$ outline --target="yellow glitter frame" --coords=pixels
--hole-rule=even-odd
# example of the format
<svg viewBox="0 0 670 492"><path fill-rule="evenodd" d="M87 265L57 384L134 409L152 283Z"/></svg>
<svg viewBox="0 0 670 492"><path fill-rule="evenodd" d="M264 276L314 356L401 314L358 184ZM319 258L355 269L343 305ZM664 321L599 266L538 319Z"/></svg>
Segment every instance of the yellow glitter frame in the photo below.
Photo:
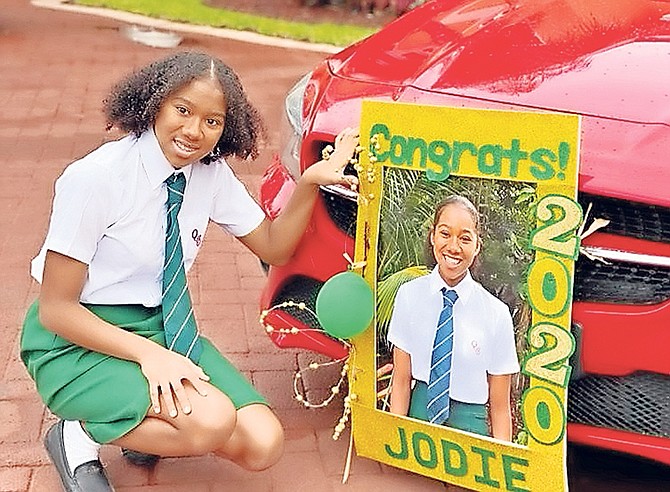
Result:
<svg viewBox="0 0 670 492"><path fill-rule="evenodd" d="M566 394L570 371L568 359L574 350L574 340L570 332L573 269L580 243L578 229L582 221L582 210L576 202L580 124L579 116L554 113L487 110L430 106L367 100L363 102L360 131L363 150L359 158L360 189L355 262L366 262L362 275L375 291L383 170L385 166L425 171L430 180L444 180L450 175L527 182L535 185L537 197L537 227L529 238L535 253L527 279L532 318L528 334L529 353L520 363L530 382L522 397L521 408L528 439L527 445L523 446L394 415L376 408L376 329L369 329L353 340L354 356L350 361L350 388L353 434L357 454L397 467L475 490L542 491L568 490L565 464Z"/></svg>

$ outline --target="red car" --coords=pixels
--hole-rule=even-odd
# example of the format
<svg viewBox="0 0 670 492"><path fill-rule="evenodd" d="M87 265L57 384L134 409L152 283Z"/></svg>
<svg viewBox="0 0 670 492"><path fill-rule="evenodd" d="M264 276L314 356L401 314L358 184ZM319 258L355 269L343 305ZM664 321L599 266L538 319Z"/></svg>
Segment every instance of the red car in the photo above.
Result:
<svg viewBox="0 0 670 492"><path fill-rule="evenodd" d="M607 262L582 259L576 263L572 330L580 345L573 359L573 379L569 387L568 436L572 442L629 453L670 464L670 162L670 3L650 0L445 0L429 2L397 19L376 34L326 59L292 89L286 100L287 144L263 178L261 201L269 216L275 216L286 202L301 171L315 161L341 128L358 125L362 98L461 107L558 111L582 115L579 200L584 210L591 206L590 216L611 220L607 227L587 238L582 244ZM343 253L353 256L356 221L356 195L334 186L323 188L311 224L290 264L270 269L262 300L262 310L290 300L313 306L321 284L348 265ZM346 347L319 330L318 322L308 311L286 306L272 310L267 321L277 328L299 327L299 334L270 333L279 347L299 346L336 358L347 356Z"/></svg>

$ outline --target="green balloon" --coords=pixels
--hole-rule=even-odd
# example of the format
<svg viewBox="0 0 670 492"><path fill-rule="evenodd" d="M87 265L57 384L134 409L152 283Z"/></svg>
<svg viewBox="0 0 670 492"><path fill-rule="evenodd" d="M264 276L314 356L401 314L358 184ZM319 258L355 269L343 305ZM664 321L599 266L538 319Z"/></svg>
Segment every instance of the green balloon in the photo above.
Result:
<svg viewBox="0 0 670 492"><path fill-rule="evenodd" d="M323 284L317 296L316 303L316 311L318 320L326 332L333 337L346 339L353 337L363 332L371 323L374 313L374 302L372 290L365 280L359 275L350 271L338 273Z"/></svg>

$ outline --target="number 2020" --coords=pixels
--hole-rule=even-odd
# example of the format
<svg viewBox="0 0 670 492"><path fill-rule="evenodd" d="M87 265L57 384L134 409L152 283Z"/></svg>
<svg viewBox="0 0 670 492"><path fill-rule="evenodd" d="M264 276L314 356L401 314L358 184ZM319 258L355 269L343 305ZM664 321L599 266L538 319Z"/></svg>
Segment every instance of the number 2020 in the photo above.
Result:
<svg viewBox="0 0 670 492"><path fill-rule="evenodd" d="M547 195L538 202L537 216L544 224L531 233L531 243L534 248L563 257L574 258L579 252L579 239L575 233L582 219L581 207L571 199L561 195ZM568 328L551 323L538 323L529 330L529 344L535 350L525 362L523 372L563 387L567 386L570 369L566 362L574 349L574 340ZM559 259L552 257L545 257L533 263L528 274L529 302L535 313L554 319L563 315L568 308L571 300L571 281L569 272Z"/></svg>
<svg viewBox="0 0 670 492"><path fill-rule="evenodd" d="M542 224L530 235L531 248L565 258L576 259L579 254L580 241L575 232L582 220L582 212L579 204L567 197L558 195L547 195L538 202L537 217ZM524 361L522 372L563 388L568 385L571 369L567 361L574 350L575 342L567 327L545 321L533 325L528 331L528 341L533 353ZM563 315L569 307L571 299L571 280L569 272L561 260L555 257L545 257L533 263L528 274L529 300L534 312L547 318L555 319ZM539 386L528 389L522 397L522 410L528 430L533 438L546 445L557 443L564 434L566 416L559 396L547 387Z"/></svg>

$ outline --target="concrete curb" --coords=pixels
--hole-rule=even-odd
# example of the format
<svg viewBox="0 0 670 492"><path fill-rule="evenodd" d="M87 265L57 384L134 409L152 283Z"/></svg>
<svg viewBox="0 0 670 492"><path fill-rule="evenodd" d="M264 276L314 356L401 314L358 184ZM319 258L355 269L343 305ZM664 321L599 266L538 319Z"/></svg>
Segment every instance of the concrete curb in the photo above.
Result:
<svg viewBox="0 0 670 492"><path fill-rule="evenodd" d="M37 7L83 14L95 15L133 24L151 27L157 29L212 36L246 42L255 44L330 54L342 51L341 47L325 44L310 43L263 35L251 32L197 25L186 24L154 18L132 13L96 7L92 7L70 4L65 0L31 0L31 4Z"/></svg>

